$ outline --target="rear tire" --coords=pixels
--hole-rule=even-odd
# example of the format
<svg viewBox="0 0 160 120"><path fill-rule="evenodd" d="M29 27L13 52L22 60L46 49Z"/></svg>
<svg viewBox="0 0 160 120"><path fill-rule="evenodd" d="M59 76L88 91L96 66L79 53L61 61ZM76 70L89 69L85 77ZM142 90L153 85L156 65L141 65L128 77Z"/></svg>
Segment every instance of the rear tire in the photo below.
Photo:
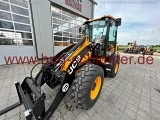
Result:
<svg viewBox="0 0 160 120"><path fill-rule="evenodd" d="M113 77L112 78L116 76L117 74L118 73L120 60L117 59L115 63L114 61L114 63L111 67L111 71L107 72L109 77Z"/></svg>
<svg viewBox="0 0 160 120"><path fill-rule="evenodd" d="M102 88L104 76L104 72L102 68L100 66L92 64L87 64L80 68L78 74L76 74L75 79L73 82L72 87L72 95L74 99L74 100L78 105L79 106L84 109L88 109L92 107L94 105L98 98L100 94Z"/></svg>

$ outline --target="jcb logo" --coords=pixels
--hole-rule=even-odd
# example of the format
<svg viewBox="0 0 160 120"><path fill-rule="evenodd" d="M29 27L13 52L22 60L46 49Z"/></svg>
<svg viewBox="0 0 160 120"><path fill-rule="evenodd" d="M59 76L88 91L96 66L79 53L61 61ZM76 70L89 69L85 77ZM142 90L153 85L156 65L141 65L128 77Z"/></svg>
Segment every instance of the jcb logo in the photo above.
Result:
<svg viewBox="0 0 160 120"><path fill-rule="evenodd" d="M72 74L74 70L77 66L79 63L81 59L80 55L77 56L77 57L73 62L69 69L70 70L69 74Z"/></svg>

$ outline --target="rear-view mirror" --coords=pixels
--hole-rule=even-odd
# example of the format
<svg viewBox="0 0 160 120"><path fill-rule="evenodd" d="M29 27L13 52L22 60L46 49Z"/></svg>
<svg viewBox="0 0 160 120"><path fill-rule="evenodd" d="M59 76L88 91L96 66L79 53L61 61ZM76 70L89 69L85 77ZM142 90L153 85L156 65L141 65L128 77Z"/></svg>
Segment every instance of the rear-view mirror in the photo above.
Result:
<svg viewBox="0 0 160 120"><path fill-rule="evenodd" d="M115 26L120 26L121 24L121 18L117 18L115 21Z"/></svg>

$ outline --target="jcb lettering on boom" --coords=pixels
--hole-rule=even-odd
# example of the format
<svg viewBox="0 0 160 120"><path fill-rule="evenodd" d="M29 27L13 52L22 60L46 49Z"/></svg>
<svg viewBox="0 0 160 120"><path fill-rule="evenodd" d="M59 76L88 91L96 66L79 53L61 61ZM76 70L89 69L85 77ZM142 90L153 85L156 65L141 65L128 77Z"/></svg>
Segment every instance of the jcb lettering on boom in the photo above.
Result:
<svg viewBox="0 0 160 120"><path fill-rule="evenodd" d="M70 74L72 74L74 70L77 66L79 63L81 59L81 56L79 54L75 60L74 60L69 69L70 69L69 75Z"/></svg>

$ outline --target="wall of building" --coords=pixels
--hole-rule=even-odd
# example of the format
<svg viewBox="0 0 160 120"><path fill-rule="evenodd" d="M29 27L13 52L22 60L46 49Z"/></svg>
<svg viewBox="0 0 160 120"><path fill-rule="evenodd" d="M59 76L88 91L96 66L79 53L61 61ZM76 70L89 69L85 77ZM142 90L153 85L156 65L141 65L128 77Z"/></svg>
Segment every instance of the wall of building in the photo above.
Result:
<svg viewBox="0 0 160 120"><path fill-rule="evenodd" d="M46 56L53 56L53 50L52 27L51 10L51 8L50 1L46 0L31 0L31 6L33 19L34 23L32 24L34 24L35 36L36 42L36 46L38 55L38 59L39 57L40 59L42 54Z"/></svg>
<svg viewBox="0 0 160 120"><path fill-rule="evenodd" d="M27 62L31 60L32 57L34 61L35 59L36 61L36 54L35 47L33 46L17 46L19 47L15 46L1 45L0 46L0 65L3 64L11 64L21 62L19 63L23 62Z"/></svg>

